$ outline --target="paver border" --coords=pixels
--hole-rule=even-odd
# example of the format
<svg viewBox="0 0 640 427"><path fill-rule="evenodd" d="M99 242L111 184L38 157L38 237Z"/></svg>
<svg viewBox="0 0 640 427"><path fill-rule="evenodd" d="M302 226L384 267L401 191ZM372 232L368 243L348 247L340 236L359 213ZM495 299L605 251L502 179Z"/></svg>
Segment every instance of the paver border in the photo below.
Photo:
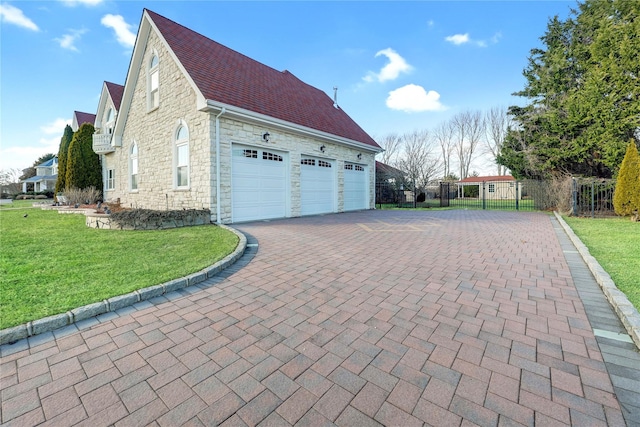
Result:
<svg viewBox="0 0 640 427"><path fill-rule="evenodd" d="M9 344L28 337L52 331L101 314L113 311L190 286L195 285L215 276L222 271L235 263L245 252L247 245L247 238L242 232L222 224L216 225L235 234L239 239L238 245L233 252L209 267L184 277L117 296L95 303L90 304L62 313L35 320L13 327L0 330L0 345Z"/></svg>
<svg viewBox="0 0 640 427"><path fill-rule="evenodd" d="M640 314L637 309L633 306L624 293L619 290L610 276L598 262L590 253L588 249L563 219L561 215L555 210L554 215L569 238L578 251L599 285L608 301L610 303L637 347L640 349Z"/></svg>

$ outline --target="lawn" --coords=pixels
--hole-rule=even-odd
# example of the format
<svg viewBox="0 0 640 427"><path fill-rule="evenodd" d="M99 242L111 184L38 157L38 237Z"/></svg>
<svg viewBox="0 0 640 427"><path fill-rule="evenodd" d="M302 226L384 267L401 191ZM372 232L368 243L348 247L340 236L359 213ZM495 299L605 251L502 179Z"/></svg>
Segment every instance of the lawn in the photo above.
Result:
<svg viewBox="0 0 640 427"><path fill-rule="evenodd" d="M617 287L625 294L636 309L640 310L640 224L632 222L628 219L620 218L587 218L565 217L563 218L575 233L588 248L590 252L610 275Z"/></svg>
<svg viewBox="0 0 640 427"><path fill-rule="evenodd" d="M0 210L0 329L6 328L51 315L60 313L88 304L188 275L213 264L233 251L239 242L237 236L227 230L211 225L154 231L135 231L101 230L86 227L84 215L66 214L29 208L21 200L10 209L6 204Z"/></svg>

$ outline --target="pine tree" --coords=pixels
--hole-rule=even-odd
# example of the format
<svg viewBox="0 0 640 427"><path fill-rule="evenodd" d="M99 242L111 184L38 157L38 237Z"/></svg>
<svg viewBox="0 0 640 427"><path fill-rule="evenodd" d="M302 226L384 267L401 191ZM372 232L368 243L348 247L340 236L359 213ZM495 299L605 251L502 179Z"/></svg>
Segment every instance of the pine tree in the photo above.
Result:
<svg viewBox="0 0 640 427"><path fill-rule="evenodd" d="M66 187L66 173L67 159L69 146L72 140L74 134L71 126L67 125L64 130L61 140L58 155L58 176L55 187L55 192L58 193L65 191Z"/></svg>
<svg viewBox="0 0 640 427"><path fill-rule="evenodd" d="M627 147L625 156L621 164L614 195L614 209L617 214L623 216L627 216L640 209L640 157L635 142L632 140Z"/></svg>
<svg viewBox="0 0 640 427"><path fill-rule="evenodd" d="M640 94L640 62L636 59L640 47L640 2L621 0L584 0L566 21L555 17L549 21L545 35L541 39L544 47L532 49L524 75L526 79L526 88L514 94L527 99L527 106L511 106L509 111L515 123L498 158L499 163L509 168L514 175L524 177L542 177L559 173L566 173L607 178L616 174L623 158L626 144L640 125L640 103L636 102Z"/></svg>
<svg viewBox="0 0 640 427"><path fill-rule="evenodd" d="M88 123L84 123L74 134L71 142L69 146L66 169L66 186L68 189L72 188L83 189L93 187L101 192L102 189L102 176L99 156L93 151L92 144L92 138L94 131L94 126Z"/></svg>

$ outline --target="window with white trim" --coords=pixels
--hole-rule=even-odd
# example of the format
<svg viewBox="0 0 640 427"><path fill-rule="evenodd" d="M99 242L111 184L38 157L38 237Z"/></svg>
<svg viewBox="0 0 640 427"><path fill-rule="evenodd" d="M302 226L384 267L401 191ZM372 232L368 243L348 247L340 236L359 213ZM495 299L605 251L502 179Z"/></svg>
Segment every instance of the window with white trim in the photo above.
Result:
<svg viewBox="0 0 640 427"><path fill-rule="evenodd" d="M489 193L494 193L495 191L495 184L493 183L489 183L488 190Z"/></svg>
<svg viewBox="0 0 640 427"><path fill-rule="evenodd" d="M157 108L159 105L159 59L156 53L154 53L149 63L148 76L148 109L151 110Z"/></svg>
<svg viewBox="0 0 640 427"><path fill-rule="evenodd" d="M174 157L175 161L174 182L176 188L188 188L190 183L189 174L189 135L188 128L182 123L178 128L175 134L175 146Z"/></svg>
<svg viewBox="0 0 640 427"><path fill-rule="evenodd" d="M107 171L106 188L107 190L111 190L115 189L115 170L113 169L108 169Z"/></svg>
<svg viewBox="0 0 640 427"><path fill-rule="evenodd" d="M114 110L111 108L109 108L105 117L104 126L107 134L112 134L113 132L113 127L115 119Z"/></svg>
<svg viewBox="0 0 640 427"><path fill-rule="evenodd" d="M134 142L130 150L129 173L130 171L130 190L138 190L138 148L136 143Z"/></svg>

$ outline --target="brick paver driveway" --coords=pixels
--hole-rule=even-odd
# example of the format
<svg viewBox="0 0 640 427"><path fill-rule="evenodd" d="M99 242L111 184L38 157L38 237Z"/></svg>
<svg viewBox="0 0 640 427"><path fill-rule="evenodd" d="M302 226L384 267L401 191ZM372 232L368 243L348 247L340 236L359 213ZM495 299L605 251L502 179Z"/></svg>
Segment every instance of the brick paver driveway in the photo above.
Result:
<svg viewBox="0 0 640 427"><path fill-rule="evenodd" d="M238 227L258 240L260 249L248 265L211 286L99 318L100 322L76 332L34 339L26 349L2 357L2 422L31 426L45 420L52 425L217 425L290 425L392 426L525 425L625 425L599 350L549 218L546 214L467 211L401 212L373 211L247 224Z"/></svg>

